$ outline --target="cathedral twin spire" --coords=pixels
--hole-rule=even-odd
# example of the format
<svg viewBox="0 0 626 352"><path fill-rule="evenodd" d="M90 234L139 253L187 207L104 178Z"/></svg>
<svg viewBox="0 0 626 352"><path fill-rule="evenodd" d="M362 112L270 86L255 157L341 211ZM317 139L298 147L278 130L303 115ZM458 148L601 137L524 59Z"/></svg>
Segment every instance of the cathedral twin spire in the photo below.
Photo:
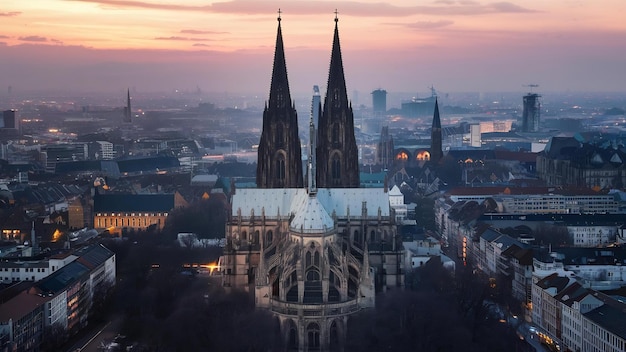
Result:
<svg viewBox="0 0 626 352"><path fill-rule="evenodd" d="M269 100L265 107L263 115L263 129L258 151L257 174L257 187L262 188L291 188L304 187L300 140L298 134L297 113L292 103L289 88L281 27L281 19L279 14L276 44Z"/></svg>
<svg viewBox="0 0 626 352"><path fill-rule="evenodd" d="M352 108L348 100L338 30L338 19L335 15L335 27L326 94L322 114L319 121L317 144L317 184L319 188L355 188L360 187L358 157L358 151L354 131L354 121Z"/></svg>
<svg viewBox="0 0 626 352"><path fill-rule="evenodd" d="M281 19L279 10L277 37L269 101L266 105L263 116L263 129L258 151L257 178L257 188L294 188L303 187L303 182L300 140L298 134L297 115L290 96L281 27ZM317 144L315 152L316 168L316 182L318 188L343 187L359 187L358 151L356 145L352 109L348 102L337 25L338 19L335 15L335 28L326 96L317 128Z"/></svg>

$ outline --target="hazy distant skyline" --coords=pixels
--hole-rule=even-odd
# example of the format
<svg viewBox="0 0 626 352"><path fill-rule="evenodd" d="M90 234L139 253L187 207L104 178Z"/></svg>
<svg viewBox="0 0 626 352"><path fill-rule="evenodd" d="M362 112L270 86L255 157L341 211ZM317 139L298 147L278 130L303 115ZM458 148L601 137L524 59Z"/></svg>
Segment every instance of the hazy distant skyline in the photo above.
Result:
<svg viewBox="0 0 626 352"><path fill-rule="evenodd" d="M143 91L199 88L206 92L255 92L266 94L269 89L278 13L280 7L289 80L292 92L307 92L316 84L325 91L336 8L339 13L339 30L348 91L367 92L380 87L389 91L424 92L431 85L443 92L476 91L528 91L527 84L540 84L539 91L626 91L626 23L621 17L626 9L624 0L583 1L569 0L457 1L449 0L343 1L301 0L279 1L238 0L230 1L184 0L3 0L0 9L0 91L47 90L115 91L128 87Z"/></svg>

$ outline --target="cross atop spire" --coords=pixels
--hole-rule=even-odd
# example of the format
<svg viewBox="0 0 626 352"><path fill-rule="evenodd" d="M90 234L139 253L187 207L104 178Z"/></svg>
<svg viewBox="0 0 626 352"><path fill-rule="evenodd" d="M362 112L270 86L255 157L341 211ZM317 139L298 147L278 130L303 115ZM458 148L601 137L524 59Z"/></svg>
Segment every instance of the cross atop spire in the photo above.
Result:
<svg viewBox="0 0 626 352"><path fill-rule="evenodd" d="M279 8L277 12L278 12L278 17L277 19L280 23L281 19L281 14L282 12L280 8Z"/></svg>
<svg viewBox="0 0 626 352"><path fill-rule="evenodd" d="M338 11L336 8L334 12L335 14L335 22L338 22Z"/></svg>

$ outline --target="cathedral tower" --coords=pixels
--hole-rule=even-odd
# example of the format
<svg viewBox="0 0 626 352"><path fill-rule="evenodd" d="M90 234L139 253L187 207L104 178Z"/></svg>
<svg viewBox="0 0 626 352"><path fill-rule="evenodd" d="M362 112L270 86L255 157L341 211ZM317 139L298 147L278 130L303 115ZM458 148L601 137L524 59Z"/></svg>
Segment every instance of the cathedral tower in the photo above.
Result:
<svg viewBox="0 0 626 352"><path fill-rule="evenodd" d="M441 160L443 156L442 143L442 133L440 117L438 105L438 100L435 100L435 104L431 134L431 144L430 157L432 162L437 163Z"/></svg>
<svg viewBox="0 0 626 352"><path fill-rule="evenodd" d="M317 158L317 188L355 188L360 186L359 174L358 153L354 131L353 111L347 96L344 72L341 54L337 22L339 18L335 17L335 26L333 43L326 94L322 113L318 125L316 154Z"/></svg>
<svg viewBox="0 0 626 352"><path fill-rule="evenodd" d="M327 94L322 108L318 90L314 89L309 126L309 137L306 185L302 173L301 151L297 131L296 113L290 103L279 17L278 34L269 102L265 109L257 175L257 188L239 188L232 195L226 229L226 242L223 256L219 259L223 287L244 289L254 296L255 307L268 310L277 318L284 351L341 351L345 349L349 316L361 310L375 308L376 293L404 286L404 249L398 232L387 188L359 188L358 155L354 133L352 109L348 104L336 23ZM319 127L317 131L315 121L319 116Z"/></svg>
<svg viewBox="0 0 626 352"><path fill-rule="evenodd" d="M281 27L281 19L279 15L274 60L270 90L269 101L265 107L263 115L263 127L258 150L258 159L256 180L258 188L298 188L304 186L303 177L300 140L298 134L297 114L291 100L285 59Z"/></svg>

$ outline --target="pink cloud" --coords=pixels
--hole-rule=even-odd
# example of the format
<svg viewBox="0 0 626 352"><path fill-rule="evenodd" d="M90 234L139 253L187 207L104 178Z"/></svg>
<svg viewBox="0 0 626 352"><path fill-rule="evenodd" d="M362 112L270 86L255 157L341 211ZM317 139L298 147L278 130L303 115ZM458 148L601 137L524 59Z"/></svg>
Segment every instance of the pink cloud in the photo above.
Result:
<svg viewBox="0 0 626 352"><path fill-rule="evenodd" d="M453 21L445 20L441 20L437 21L420 21L412 23L409 23L405 25L406 27L416 29L433 29L445 27L446 27L451 25L455 23Z"/></svg>
<svg viewBox="0 0 626 352"><path fill-rule="evenodd" d="M0 17L12 17L17 16L21 14L21 12L0 12Z"/></svg>
<svg viewBox="0 0 626 352"><path fill-rule="evenodd" d="M443 15L479 15L497 13L531 13L537 11L520 6L510 2L496 2L483 5L472 1L440 1L434 6L397 6L382 2L374 3L369 3L354 1L340 1L331 3L333 8L341 9L340 13L352 16L379 17L403 17L418 14ZM210 5L200 6L182 5L174 3L164 3L156 4L143 1L123 0L65 0L69 1L77 1L124 8L140 8L157 9L173 11L195 11L221 13L248 14L275 14L275 9L284 7L285 3L281 1L247 1L237 0L214 3ZM289 7L284 13L299 15L320 14L332 15L327 2L315 1L289 2Z"/></svg>
<svg viewBox="0 0 626 352"><path fill-rule="evenodd" d="M162 40L181 41L211 41L211 39L203 38L195 38L176 36L171 36L169 37L157 37L153 39L158 40Z"/></svg>
<svg viewBox="0 0 626 352"><path fill-rule="evenodd" d="M191 34L196 35L196 34L200 35L209 34L228 34L228 32L213 31L205 30L204 30L184 29L180 31L180 33L187 34Z"/></svg>
<svg viewBox="0 0 626 352"><path fill-rule="evenodd" d="M34 35L30 36L24 36L17 38L21 41L30 42L45 42L49 40L45 37Z"/></svg>

